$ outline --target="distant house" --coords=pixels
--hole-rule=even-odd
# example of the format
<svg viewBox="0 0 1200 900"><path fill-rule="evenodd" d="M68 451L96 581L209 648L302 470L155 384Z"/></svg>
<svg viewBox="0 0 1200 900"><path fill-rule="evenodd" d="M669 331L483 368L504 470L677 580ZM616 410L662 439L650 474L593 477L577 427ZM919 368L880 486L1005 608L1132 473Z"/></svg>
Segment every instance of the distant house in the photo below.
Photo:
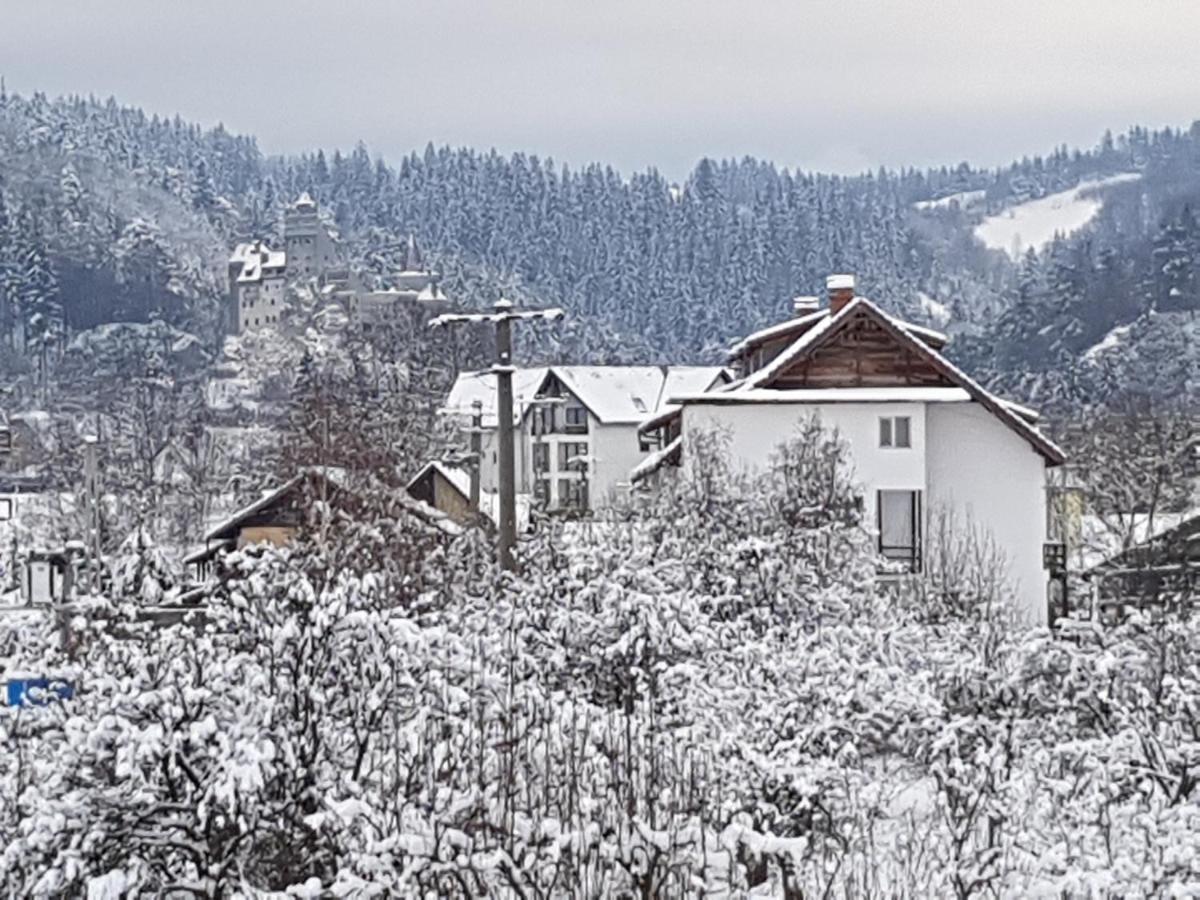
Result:
<svg viewBox="0 0 1200 900"><path fill-rule="evenodd" d="M1048 577L1042 566L1047 524L1047 469L1065 461L1062 452L1037 430L1035 412L993 396L940 354L946 338L935 331L898 320L855 292L852 275L828 278L829 305L822 307L816 298L797 298L792 318L745 338L730 351L739 379L722 389L697 392L678 391L666 399L667 412L646 421L642 432L656 434L659 452L633 473L634 480L645 480L672 463L688 467L690 440L699 432L718 431L726 435L735 469L763 469L801 421L815 414L848 444L854 474L863 492L866 518L876 529L879 552L899 566L918 573L925 567L931 526L938 515L988 535L1006 559L1008 577L1027 621L1046 621Z"/></svg>
<svg viewBox="0 0 1200 900"><path fill-rule="evenodd" d="M204 535L203 545L184 559L195 581L203 584L216 575L220 558L228 552L254 546L284 546L292 542L309 521L310 505L314 500L344 509L353 515L360 506L361 498L344 470L326 467L305 470L282 485L266 492L256 501L242 508L214 526ZM394 500L408 513L436 532L453 537L462 531L446 514L399 492Z"/></svg>
<svg viewBox="0 0 1200 900"><path fill-rule="evenodd" d="M407 490L416 499L445 514L457 524L466 525L474 518L476 511L472 509L470 498L470 474L462 469L452 467L437 461L430 461L408 483Z"/></svg>
<svg viewBox="0 0 1200 900"><path fill-rule="evenodd" d="M638 435L638 427L646 418L661 412L670 394L707 391L730 380L724 367L660 366L552 366L515 371L514 378L515 471L517 494L531 496L535 504L548 511L586 511L606 506L628 495L631 471L657 448ZM467 426L478 407L483 432L480 466L481 491L488 493L497 491L498 459L495 377L491 372L461 373L448 397L444 408Z"/></svg>
<svg viewBox="0 0 1200 900"><path fill-rule="evenodd" d="M1174 523L1134 546L1114 554L1091 568L1085 575L1093 585L1095 606L1101 608L1131 606L1147 608L1166 608L1189 609L1200 594L1200 511L1174 518Z"/></svg>

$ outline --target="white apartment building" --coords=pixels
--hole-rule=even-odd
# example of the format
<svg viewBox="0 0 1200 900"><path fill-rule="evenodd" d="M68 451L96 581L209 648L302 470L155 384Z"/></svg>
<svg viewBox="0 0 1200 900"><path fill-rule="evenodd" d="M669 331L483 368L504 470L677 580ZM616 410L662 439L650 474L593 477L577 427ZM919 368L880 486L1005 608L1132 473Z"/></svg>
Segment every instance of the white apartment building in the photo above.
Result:
<svg viewBox="0 0 1200 900"><path fill-rule="evenodd" d="M658 366L555 366L517 370L514 376L515 474L517 491L547 511L587 511L615 503L629 494L631 472L655 450L638 432L639 424L661 411L668 396L706 391L729 380L727 371L720 367ZM482 423L480 477L481 490L486 494L496 491L498 479L498 461L495 377L491 372L461 373L448 397L444 409L468 426L477 402Z"/></svg>

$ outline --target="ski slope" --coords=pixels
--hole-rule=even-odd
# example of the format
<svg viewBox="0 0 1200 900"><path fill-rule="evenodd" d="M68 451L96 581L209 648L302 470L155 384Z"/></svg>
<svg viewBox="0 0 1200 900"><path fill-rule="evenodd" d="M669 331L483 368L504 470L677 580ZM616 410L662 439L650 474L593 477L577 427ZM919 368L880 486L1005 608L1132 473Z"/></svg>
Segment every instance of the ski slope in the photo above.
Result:
<svg viewBox="0 0 1200 900"><path fill-rule="evenodd" d="M964 208L984 200L986 196L986 190L975 190L955 193L935 200L920 201L914 204L914 208L922 211L936 209L947 209L954 205Z"/></svg>
<svg viewBox="0 0 1200 900"><path fill-rule="evenodd" d="M996 215L985 218L974 230L975 236L990 248L1002 250L1016 258L1030 247L1039 250L1051 241L1056 234L1068 235L1087 225L1104 204L1100 193L1103 189L1140 179L1140 173L1123 173L1106 178L1084 181L1074 188L1014 206Z"/></svg>

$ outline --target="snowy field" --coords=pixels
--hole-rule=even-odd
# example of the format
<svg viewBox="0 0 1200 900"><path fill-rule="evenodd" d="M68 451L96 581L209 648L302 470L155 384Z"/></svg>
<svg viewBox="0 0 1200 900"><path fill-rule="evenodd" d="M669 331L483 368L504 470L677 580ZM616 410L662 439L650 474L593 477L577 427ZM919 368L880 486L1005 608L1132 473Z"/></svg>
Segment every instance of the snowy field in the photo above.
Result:
<svg viewBox="0 0 1200 900"><path fill-rule="evenodd" d="M1016 258L1030 247L1040 250L1058 234L1068 235L1087 225L1104 204L1099 192L1103 189L1141 179L1140 173L1124 173L1106 178L1081 182L1077 187L1014 206L996 215L987 217L975 229L975 235L989 248L1003 250Z"/></svg>

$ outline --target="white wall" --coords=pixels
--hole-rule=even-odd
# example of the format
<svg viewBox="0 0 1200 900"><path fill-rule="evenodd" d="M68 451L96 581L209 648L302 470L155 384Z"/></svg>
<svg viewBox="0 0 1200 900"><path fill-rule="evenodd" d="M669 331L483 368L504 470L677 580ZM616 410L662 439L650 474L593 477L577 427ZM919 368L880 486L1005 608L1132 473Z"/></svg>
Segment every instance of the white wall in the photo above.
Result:
<svg viewBox="0 0 1200 900"><path fill-rule="evenodd" d="M239 332L254 331L277 324L284 308L284 279L281 275L261 279L260 281L242 285L239 291Z"/></svg>
<svg viewBox="0 0 1200 900"><path fill-rule="evenodd" d="M930 404L928 423L930 443L927 460L930 486L930 511L940 508L953 511L960 520L969 519L987 530L1008 558L1010 578L1024 618L1031 623L1044 624L1047 617L1046 589L1047 577L1042 565L1042 548L1046 532L1045 460L1024 440L976 403L964 404Z"/></svg>
<svg viewBox="0 0 1200 900"><path fill-rule="evenodd" d="M836 429L849 446L854 477L864 490L865 522L874 527L877 489L923 490L926 518L944 510L990 534L1008 559L1010 577L1023 617L1034 624L1046 621L1046 580L1041 557L1045 531L1045 462L1029 444L975 402L929 403L751 404L733 405L688 404L683 409L684 464L696 433L713 430L726 432L732 457L748 471L767 467L775 451L807 416L818 413L825 428ZM908 415L912 422L912 449L879 448L879 417Z"/></svg>
<svg viewBox="0 0 1200 900"><path fill-rule="evenodd" d="M683 410L684 457L694 442L689 438L693 433L714 430L727 432L732 456L747 471L766 468L780 445L795 434L800 424L816 414L826 429L837 431L850 448L853 477L864 489L865 521L872 526L876 519L876 490L886 489L926 491L927 487L926 458L926 405L922 403L837 403L815 404L794 404L686 405ZM911 421L911 448L879 448L879 418L884 416L908 416Z"/></svg>
<svg viewBox="0 0 1200 900"><path fill-rule="evenodd" d="M640 451L636 424L602 424L589 413L589 428L587 434L570 434L559 432L535 436L531 433L532 417L527 417L522 426L516 429L514 436L516 487L518 493L534 494L534 484L538 477L550 478L550 509L557 509L564 501L559 495L560 479L578 480L584 476L577 467L564 471L559 466L559 445L563 443L587 443L589 455L596 458L586 473L590 509L595 509L612 504L628 496L630 473L649 453ZM486 491L498 490L498 434L496 429L487 429L482 436L481 488ZM547 445L551 467L547 473L535 473L533 466L533 449L538 443Z"/></svg>

